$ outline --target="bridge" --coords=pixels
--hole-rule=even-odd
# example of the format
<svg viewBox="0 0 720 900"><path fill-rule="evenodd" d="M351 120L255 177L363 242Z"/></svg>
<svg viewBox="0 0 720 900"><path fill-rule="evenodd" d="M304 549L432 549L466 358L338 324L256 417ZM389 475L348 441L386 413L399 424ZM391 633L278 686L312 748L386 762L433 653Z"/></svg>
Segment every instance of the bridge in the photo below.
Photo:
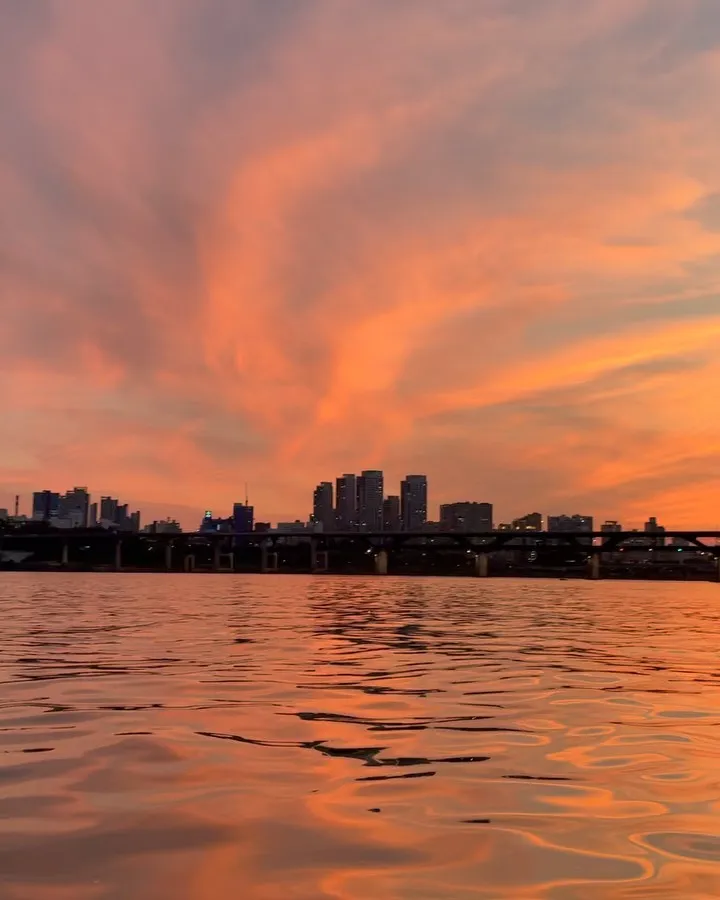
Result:
<svg viewBox="0 0 720 900"><path fill-rule="evenodd" d="M552 548L564 548L586 566L587 578L601 578L603 560L622 551L644 551L647 555L673 549L701 555L712 568L713 576L720 580L720 531L700 530L589 532L490 531L480 532L441 531L313 532L279 531L236 533L204 531L196 532L136 533L83 529L43 531L35 534L18 531L0 532L0 558L34 557L40 545L53 564L68 568L81 565L91 568L137 569L138 554L152 561L152 570L179 571L237 571L238 559L244 555L252 557L257 572L280 572L280 555L283 548L304 547L307 558L302 570L317 573L330 571L330 555L349 557L361 553L371 558L373 572L379 575L387 574L391 560L404 551L420 550L425 558L449 553L462 554L463 563L476 577L488 577L492 555L509 550L536 554ZM210 562L196 567L197 561L206 557ZM102 566L93 561L103 558Z"/></svg>

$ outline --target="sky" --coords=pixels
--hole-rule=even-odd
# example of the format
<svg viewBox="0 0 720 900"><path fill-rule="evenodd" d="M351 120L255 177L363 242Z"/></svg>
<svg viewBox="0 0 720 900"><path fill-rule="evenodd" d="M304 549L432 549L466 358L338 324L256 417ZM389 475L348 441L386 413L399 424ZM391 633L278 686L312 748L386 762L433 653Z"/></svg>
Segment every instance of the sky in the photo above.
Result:
<svg viewBox="0 0 720 900"><path fill-rule="evenodd" d="M652 514L669 527L720 527L720 296L720 22L718 0L152 0L3 0L0 11L0 507L34 490L82 485L142 507L147 518L174 515L191 527L205 508L224 514L248 489L260 520L305 518L315 483L365 468L384 468L389 494L406 473L428 473L431 510L453 500L491 500L499 522L530 511L582 513L638 525Z"/></svg>

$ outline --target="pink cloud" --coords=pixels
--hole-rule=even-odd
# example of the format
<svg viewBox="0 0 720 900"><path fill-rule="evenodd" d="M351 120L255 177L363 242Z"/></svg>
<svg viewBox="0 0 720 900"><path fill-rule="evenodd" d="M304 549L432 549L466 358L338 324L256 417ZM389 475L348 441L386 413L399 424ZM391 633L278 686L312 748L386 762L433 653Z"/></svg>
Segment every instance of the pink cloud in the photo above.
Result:
<svg viewBox="0 0 720 900"><path fill-rule="evenodd" d="M715 477L705 463L720 441L708 403L719 387L717 279L720 233L698 211L720 188L716 172L718 129L706 113L718 87L720 33L707 0L693 0L681 11L638 0L530 3L311 3L275 10L252 2L111 2L99 9L56 4L2 14L15 43L0 37L0 58L13 67L13 92L4 94L0 183L7 210L0 221L0 350L3 354L0 484L3 499L15 492L80 483L160 506L227 508L249 482L261 518L305 516L314 482L363 466L384 467L393 482L413 468L429 472L433 499L489 498L510 515L532 506L589 505L600 516L643 518L645 509L678 525L714 519Z"/></svg>

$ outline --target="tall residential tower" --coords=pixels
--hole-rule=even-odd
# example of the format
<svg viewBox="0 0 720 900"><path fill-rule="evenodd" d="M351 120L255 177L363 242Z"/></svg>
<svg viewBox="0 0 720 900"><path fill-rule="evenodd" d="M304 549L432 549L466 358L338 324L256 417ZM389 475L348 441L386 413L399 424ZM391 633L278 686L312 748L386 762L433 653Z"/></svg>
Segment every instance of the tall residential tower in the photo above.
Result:
<svg viewBox="0 0 720 900"><path fill-rule="evenodd" d="M427 521L427 477L423 475L408 475L401 483L401 513L403 529L407 531L421 530Z"/></svg>
<svg viewBox="0 0 720 900"><path fill-rule="evenodd" d="M390 495L383 501L383 517L382 530L388 532L396 532L401 530L402 526L400 499L399 495Z"/></svg>
<svg viewBox="0 0 720 900"><path fill-rule="evenodd" d="M354 530L357 518L357 478L355 474L347 473L336 479L336 503L335 512L336 530L341 531L349 531Z"/></svg>
<svg viewBox="0 0 720 900"><path fill-rule="evenodd" d="M335 530L335 513L333 499L333 486L331 482L322 482L314 489L313 500L313 520L316 525L320 525L324 533Z"/></svg>
<svg viewBox="0 0 720 900"><path fill-rule="evenodd" d="M357 526L359 530L364 531L377 532L382 530L384 485L383 472L378 470L364 470L357 480Z"/></svg>

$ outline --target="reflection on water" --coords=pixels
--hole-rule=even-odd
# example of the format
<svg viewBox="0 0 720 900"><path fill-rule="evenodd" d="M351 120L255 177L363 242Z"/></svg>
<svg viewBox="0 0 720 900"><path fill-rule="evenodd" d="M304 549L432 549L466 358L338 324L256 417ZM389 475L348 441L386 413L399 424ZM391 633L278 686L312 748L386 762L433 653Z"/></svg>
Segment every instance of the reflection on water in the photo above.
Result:
<svg viewBox="0 0 720 900"><path fill-rule="evenodd" d="M709 898L720 894L720 586L707 584L308 578L276 576L5 574L0 582L3 630L0 658L0 893L3 900L156 900L436 898Z"/></svg>

